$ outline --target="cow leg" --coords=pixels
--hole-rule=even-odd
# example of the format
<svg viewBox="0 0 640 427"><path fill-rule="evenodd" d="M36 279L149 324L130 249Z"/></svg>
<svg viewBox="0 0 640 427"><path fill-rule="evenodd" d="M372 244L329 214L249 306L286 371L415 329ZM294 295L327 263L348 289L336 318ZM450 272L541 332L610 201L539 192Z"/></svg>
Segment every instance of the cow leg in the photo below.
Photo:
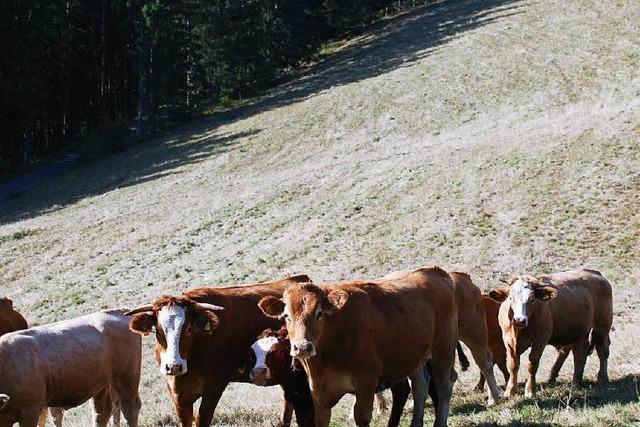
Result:
<svg viewBox="0 0 640 427"><path fill-rule="evenodd" d="M315 427L328 427L331 419L331 410L324 407L320 404L314 399L314 413Z"/></svg>
<svg viewBox="0 0 640 427"><path fill-rule="evenodd" d="M112 394L113 403L112 414L111 419L113 427L120 427L121 423L120 424L121 419L120 414L121 416L121 406L118 398ZM127 420L128 426L131 426L131 422L128 418ZM137 417L137 413L136 412L136 417ZM136 424L137 422L137 418L136 419Z"/></svg>
<svg viewBox="0 0 640 427"><path fill-rule="evenodd" d="M592 332L592 344L596 349L600 363L598 375L598 383L602 385L609 383L608 372L608 362L610 342L609 333L609 328L606 329L594 328Z"/></svg>
<svg viewBox="0 0 640 427"><path fill-rule="evenodd" d="M390 427L398 427L403 411L404 407L409 395L410 391L411 390L407 380L405 380L391 386L392 398L392 403L391 414L387 426Z"/></svg>
<svg viewBox="0 0 640 427"><path fill-rule="evenodd" d="M42 412L46 411L46 406L42 408L37 407L33 407L25 408L20 411L19 419L18 423L20 427L37 427L41 417Z"/></svg>
<svg viewBox="0 0 640 427"><path fill-rule="evenodd" d="M429 384L425 367L422 365L410 377L411 383L411 387L414 403L414 408L410 427L423 427L424 410L427 397Z"/></svg>
<svg viewBox="0 0 640 427"><path fill-rule="evenodd" d="M494 358L494 362L498 367L503 375L504 380L506 385L506 382L507 384L510 377L506 361L506 357L504 358L496 361Z"/></svg>
<svg viewBox="0 0 640 427"><path fill-rule="evenodd" d="M214 413L218 403L228 383L210 385L203 394L202 399L196 420L196 427L209 427L213 419Z"/></svg>
<svg viewBox="0 0 640 427"><path fill-rule="evenodd" d="M559 347L558 350L558 354L556 359L552 367L548 380L549 384L554 384L559 374L560 370L568 356L571 350L571 347Z"/></svg>
<svg viewBox="0 0 640 427"><path fill-rule="evenodd" d="M509 378L505 392L505 397L512 397L516 394L517 390L518 382L518 373L520 362L520 356L517 351L517 349L511 346L507 346L507 366L509 374Z"/></svg>
<svg viewBox="0 0 640 427"><path fill-rule="evenodd" d="M40 427L46 427L46 425L48 414L46 407L45 409L43 409L39 417L38 423L37 426Z"/></svg>
<svg viewBox="0 0 640 427"><path fill-rule="evenodd" d="M475 387L475 389L479 391L483 391L484 390L485 380L484 375L481 373L480 373L478 382Z"/></svg>
<svg viewBox="0 0 640 427"><path fill-rule="evenodd" d="M487 405L494 405L500 398L500 394L493 371L493 362L490 353L487 348L486 343L480 343L475 340L467 339L464 343L468 346L471 351L473 358L485 379L488 387L487 394Z"/></svg>
<svg viewBox="0 0 640 427"><path fill-rule="evenodd" d="M454 368L454 361L453 357L439 356L435 353L431 362L432 370L432 377L431 381L434 381L437 395L437 400L436 417L434 423L434 427L446 427L448 418L454 382L457 378Z"/></svg>
<svg viewBox="0 0 640 427"><path fill-rule="evenodd" d="M281 422L282 427L290 427L293 413L293 406L286 398L286 396L283 387L283 397L282 420L282 424ZM298 420L300 424L300 422L302 420Z"/></svg>
<svg viewBox="0 0 640 427"><path fill-rule="evenodd" d="M572 352L573 352L574 364L574 372L572 382L575 385L580 385L582 382L584 371L585 366L589 350L590 345L589 344L588 335L582 339L574 344Z"/></svg>
<svg viewBox="0 0 640 427"><path fill-rule="evenodd" d="M373 407L375 392L375 386L364 391L356 394L356 401L353 408L354 412L354 417L357 427L367 427L370 425L372 417Z"/></svg>
<svg viewBox="0 0 640 427"><path fill-rule="evenodd" d="M93 423L94 427L106 427L108 423L112 413L112 402L110 390L108 387L97 394L93 398L93 417L94 421Z"/></svg>
<svg viewBox="0 0 640 427"><path fill-rule="evenodd" d="M64 413L64 409L62 408L49 408L50 413L55 427L62 427L63 423Z"/></svg>
<svg viewBox="0 0 640 427"><path fill-rule="evenodd" d="M528 372L528 379L525 388L525 397L530 398L534 396L536 389L536 376L539 365L540 359L544 350L544 345L538 345L532 344L531 351L529 355Z"/></svg>

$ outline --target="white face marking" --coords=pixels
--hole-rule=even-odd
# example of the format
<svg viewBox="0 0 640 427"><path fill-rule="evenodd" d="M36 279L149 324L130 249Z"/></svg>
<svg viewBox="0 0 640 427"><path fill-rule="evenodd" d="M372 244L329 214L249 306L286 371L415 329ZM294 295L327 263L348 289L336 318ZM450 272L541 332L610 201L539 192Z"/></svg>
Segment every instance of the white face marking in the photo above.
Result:
<svg viewBox="0 0 640 427"><path fill-rule="evenodd" d="M511 307L513 311L515 320L526 322L528 321L527 304L530 300L533 289L532 285L522 279L519 279L510 286L510 294L512 302Z"/></svg>
<svg viewBox="0 0 640 427"><path fill-rule="evenodd" d="M266 356L273 346L278 343L277 337L265 337L256 341L251 347L256 357L256 361L253 369L264 368L268 368L266 365Z"/></svg>
<svg viewBox="0 0 640 427"><path fill-rule="evenodd" d="M158 321L164 332L167 344L167 348L161 353L161 357L160 369L163 374L168 374L167 368L178 366L182 366L180 374L184 374L187 370L187 361L181 357L179 350L179 346L181 334L186 318L186 309L183 307L175 306L165 306L159 312L158 317Z"/></svg>

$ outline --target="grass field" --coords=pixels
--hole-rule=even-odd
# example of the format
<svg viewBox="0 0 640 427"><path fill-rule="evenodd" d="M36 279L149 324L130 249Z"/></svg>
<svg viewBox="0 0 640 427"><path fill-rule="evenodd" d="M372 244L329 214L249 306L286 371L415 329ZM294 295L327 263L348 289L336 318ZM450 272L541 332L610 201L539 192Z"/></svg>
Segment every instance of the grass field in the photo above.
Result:
<svg viewBox="0 0 640 427"><path fill-rule="evenodd" d="M517 398L485 410L481 394L470 390L477 379L477 368L460 374L449 425L640 425L640 225L640 4L636 0L440 1L374 25L369 33L334 44L329 55L286 84L244 106L184 126L167 135L96 162L87 163L20 196L0 204L0 279L3 291L32 324L41 324L109 307L138 305L160 295L200 286L252 282L306 271L318 281L380 276L394 270L434 264L469 272L483 290L499 285L498 279L512 273L542 273L582 267L599 269L614 286L614 316L609 388L568 386L572 364L569 359L556 387L544 383L554 351L547 348L539 375L542 391L536 400ZM278 389L235 384L227 390L216 414L217 426L259 426L277 421L280 404ZM152 339L146 339L142 391L142 426L176 426L168 394L151 357ZM86 426L91 412L87 405L69 412L70 426ZM335 411L332 426L348 425L349 397ZM587 377L595 380L596 356L587 363ZM383 425L384 415L374 425Z"/></svg>

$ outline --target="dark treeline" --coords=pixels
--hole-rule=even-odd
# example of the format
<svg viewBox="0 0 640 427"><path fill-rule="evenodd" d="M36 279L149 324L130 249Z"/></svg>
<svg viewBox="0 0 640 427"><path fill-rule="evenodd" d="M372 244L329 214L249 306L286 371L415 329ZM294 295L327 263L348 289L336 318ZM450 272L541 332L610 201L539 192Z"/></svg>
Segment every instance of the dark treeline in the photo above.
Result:
<svg viewBox="0 0 640 427"><path fill-rule="evenodd" d="M0 51L0 168L8 168L36 160L44 154L58 150L71 139L92 131L137 123L149 124L136 129L138 133L144 132L153 118L166 114L187 115L201 108L203 103L212 104L253 95L271 84L286 70L311 56L322 43L348 29L372 20L387 6L398 1L378 0L54 0L3 0L0 12L0 33L4 39Z"/></svg>

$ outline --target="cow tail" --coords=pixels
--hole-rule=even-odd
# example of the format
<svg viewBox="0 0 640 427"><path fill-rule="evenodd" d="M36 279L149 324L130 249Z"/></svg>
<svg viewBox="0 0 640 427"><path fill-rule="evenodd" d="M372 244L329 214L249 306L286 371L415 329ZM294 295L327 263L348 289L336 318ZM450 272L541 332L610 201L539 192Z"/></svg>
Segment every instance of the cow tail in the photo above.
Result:
<svg viewBox="0 0 640 427"><path fill-rule="evenodd" d="M470 366L469 361L465 353L464 352L462 347L459 341L458 340L456 348L458 356L462 371L466 371L469 367Z"/></svg>
<svg viewBox="0 0 640 427"><path fill-rule="evenodd" d="M591 331L589 339L589 348L587 353L587 357L588 356L592 354L595 347L595 345L593 337L593 331Z"/></svg>

